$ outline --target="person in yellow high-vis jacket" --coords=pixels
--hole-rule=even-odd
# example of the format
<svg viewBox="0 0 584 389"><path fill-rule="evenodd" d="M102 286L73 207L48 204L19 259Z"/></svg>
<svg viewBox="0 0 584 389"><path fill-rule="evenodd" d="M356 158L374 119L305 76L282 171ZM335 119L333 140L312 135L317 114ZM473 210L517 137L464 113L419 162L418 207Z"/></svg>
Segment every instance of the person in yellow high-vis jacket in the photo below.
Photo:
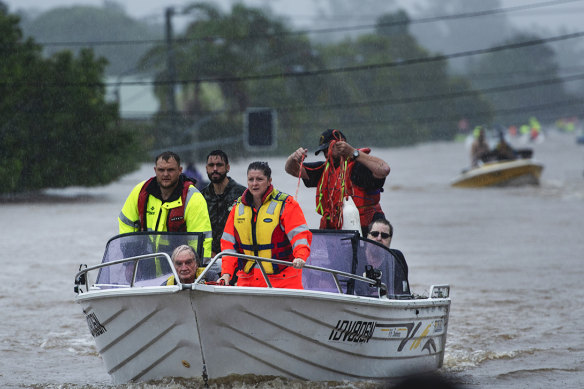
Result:
<svg viewBox="0 0 584 389"><path fill-rule="evenodd" d="M212 240L211 225L206 202L204 198L191 179L182 174L179 155L167 150L155 158L155 176L135 186L127 198L118 218L120 234L141 231L196 232L204 233L203 255L206 259L210 257Z"/></svg>

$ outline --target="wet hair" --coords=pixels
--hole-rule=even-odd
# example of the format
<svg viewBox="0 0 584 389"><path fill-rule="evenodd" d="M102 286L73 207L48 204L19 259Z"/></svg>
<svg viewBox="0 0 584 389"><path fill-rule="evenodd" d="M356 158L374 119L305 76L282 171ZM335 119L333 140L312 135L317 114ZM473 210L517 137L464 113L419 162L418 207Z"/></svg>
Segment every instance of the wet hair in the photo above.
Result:
<svg viewBox="0 0 584 389"><path fill-rule="evenodd" d="M180 166L181 163L180 158L176 153L170 151L166 151L156 156L155 161L155 166L159 159L162 159L167 162L172 158L176 160L178 165Z"/></svg>
<svg viewBox="0 0 584 389"><path fill-rule="evenodd" d="M248 174L250 170L259 170L263 172L265 176L269 179L271 178L271 169L268 164L269 163L265 162L256 161L251 163L248 167L247 172Z"/></svg>
<svg viewBox="0 0 584 389"><path fill-rule="evenodd" d="M173 252L172 253L171 258L174 265L175 259L181 252L187 251L191 252L194 256L195 261L198 266L198 257L196 252L191 246L184 244L175 248Z"/></svg>
<svg viewBox="0 0 584 389"><path fill-rule="evenodd" d="M226 166L227 165L229 164L227 154L223 151L219 149L215 150L214 150L209 153L206 158L206 160L207 162L210 156L218 156L222 159Z"/></svg>
<svg viewBox="0 0 584 389"><path fill-rule="evenodd" d="M392 225L387 219L383 218L376 218L378 219L374 219L368 226L368 231L370 232L372 228L375 223L379 223L385 225L389 227L389 234L391 238L393 235L393 227Z"/></svg>

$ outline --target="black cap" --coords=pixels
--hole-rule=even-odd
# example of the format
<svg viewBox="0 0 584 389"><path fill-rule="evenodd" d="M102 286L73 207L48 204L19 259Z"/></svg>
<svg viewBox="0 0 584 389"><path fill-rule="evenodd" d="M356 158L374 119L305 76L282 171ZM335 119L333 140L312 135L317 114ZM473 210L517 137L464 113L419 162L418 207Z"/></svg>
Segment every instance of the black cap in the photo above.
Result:
<svg viewBox="0 0 584 389"><path fill-rule="evenodd" d="M319 141L319 146L316 151L314 155L318 155L319 152L324 150L328 148L331 141L334 140L341 140L346 141L346 138L342 132L338 130L334 129L326 129L321 135Z"/></svg>

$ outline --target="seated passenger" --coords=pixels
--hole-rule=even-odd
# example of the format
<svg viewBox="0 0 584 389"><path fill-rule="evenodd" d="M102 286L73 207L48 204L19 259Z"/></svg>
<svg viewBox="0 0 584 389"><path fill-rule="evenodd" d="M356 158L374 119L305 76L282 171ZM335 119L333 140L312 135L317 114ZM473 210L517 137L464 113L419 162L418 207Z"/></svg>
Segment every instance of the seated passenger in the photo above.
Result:
<svg viewBox="0 0 584 389"><path fill-rule="evenodd" d="M181 283L186 284L193 283L196 279L198 267L196 253L192 247L187 245L181 245L176 247L172 254L171 258ZM172 275L161 285L176 285L175 277Z"/></svg>
<svg viewBox="0 0 584 389"><path fill-rule="evenodd" d="M513 160L517 158L517 153L509 143L507 143L502 132L499 132L499 141L494 150L493 151L495 155L496 160L500 161L505 160Z"/></svg>
<svg viewBox="0 0 584 389"><path fill-rule="evenodd" d="M375 220L371 222L368 228L368 233L367 238L371 240L375 241L389 248L390 246L393 233L393 227L389 221L383 218Z"/></svg>
<svg viewBox="0 0 584 389"><path fill-rule="evenodd" d="M490 150L488 145L485 139L485 129L479 126L475 130L475 139L471 147L471 167L479 167L482 162L488 162L489 158Z"/></svg>
<svg viewBox="0 0 584 389"><path fill-rule="evenodd" d="M393 227L388 220L382 218L373 221L369 226L369 230L367 238L385 247L387 251L383 248L369 244L365 250L357 268L357 274L373 278L372 272L368 275L362 274L369 266L378 273L380 277L380 281L388 287L390 295L409 295L409 285L407 279L407 265L404 257L400 250L390 249L390 245L393 233ZM377 287L361 282L357 282L355 289L356 294L362 296L378 296ZM386 294L383 290L381 295Z"/></svg>

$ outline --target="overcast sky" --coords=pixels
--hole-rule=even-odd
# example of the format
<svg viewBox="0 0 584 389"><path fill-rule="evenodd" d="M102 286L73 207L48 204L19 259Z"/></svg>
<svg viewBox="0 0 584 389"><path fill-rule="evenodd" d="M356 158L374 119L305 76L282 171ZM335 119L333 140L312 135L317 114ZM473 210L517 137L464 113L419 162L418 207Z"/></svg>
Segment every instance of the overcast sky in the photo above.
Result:
<svg viewBox="0 0 584 389"><path fill-rule="evenodd" d="M510 19L519 26L524 27L532 26L536 24L554 30L564 26L576 31L583 30L582 21L584 14L584 0L575 0L570 2L552 7L547 7L529 11L509 13ZM298 25L306 25L311 22L315 11L314 6L315 0L246 0L245 3L249 5L259 5L269 3L274 11L280 15L287 16ZM163 22L164 8L171 6L182 6L196 1L192 0L118 0L117 3L123 4L130 15L140 18L147 18ZM0 0L9 6L9 10L13 12L19 9L29 9L46 10L50 8L59 6L88 5L99 6L103 5L103 0ZM503 6L508 7L539 3L546 0L502 0ZM397 0L402 6L410 11L414 9L415 4L424 0ZM229 5L236 0L219 0L220 4Z"/></svg>

